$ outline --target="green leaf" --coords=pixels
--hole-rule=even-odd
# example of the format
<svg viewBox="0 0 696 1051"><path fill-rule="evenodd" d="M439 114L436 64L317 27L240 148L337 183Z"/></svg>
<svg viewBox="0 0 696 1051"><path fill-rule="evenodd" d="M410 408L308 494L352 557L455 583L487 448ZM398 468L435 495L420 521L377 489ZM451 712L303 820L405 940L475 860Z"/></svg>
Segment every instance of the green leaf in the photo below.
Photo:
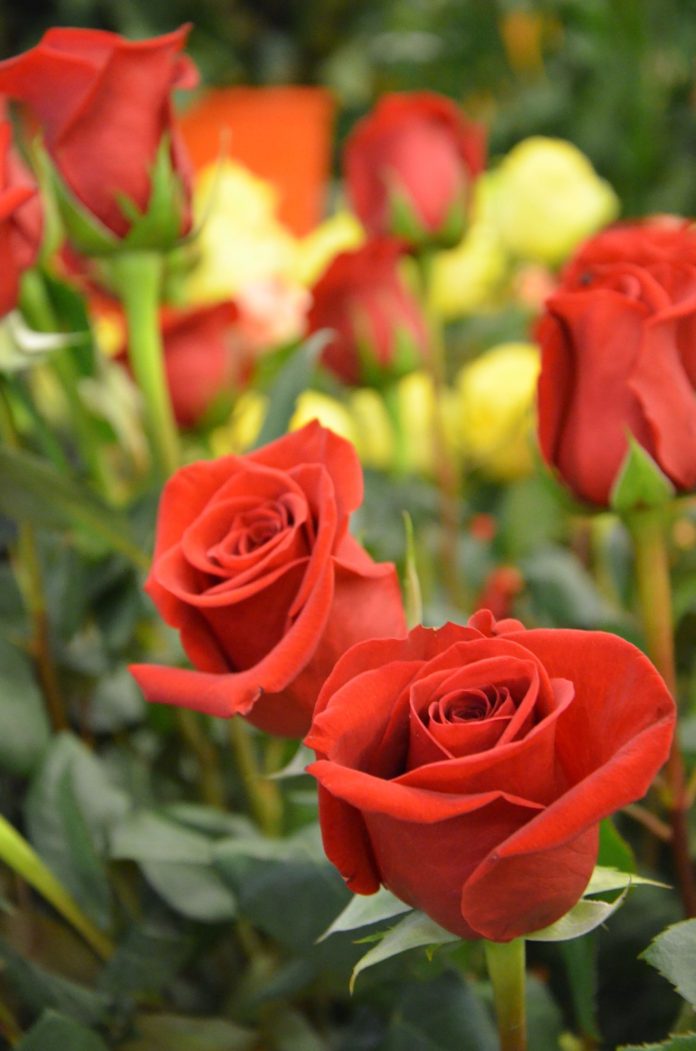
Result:
<svg viewBox="0 0 696 1051"><path fill-rule="evenodd" d="M11 773L25 776L32 773L42 756L50 738L50 729L43 702L28 660L20 651L0 638L0 767Z"/></svg>
<svg viewBox="0 0 696 1051"><path fill-rule="evenodd" d="M346 904L349 893L334 867L328 863L324 855L317 826L308 826L299 833L284 840L233 840L216 844L215 861L218 870L237 896L240 914L295 953L312 948L320 935Z"/></svg>
<svg viewBox="0 0 696 1051"><path fill-rule="evenodd" d="M560 950L565 966L566 975L570 988L577 1027L583 1034L597 1039L599 1035L596 1013L597 981L597 937L591 933L581 938L571 939L560 944Z"/></svg>
<svg viewBox="0 0 696 1051"><path fill-rule="evenodd" d="M213 865L213 842L209 837L157 812L141 811L129 815L113 829L111 837L111 855L115 858L128 858L138 862L147 881L173 909L189 918L203 922L218 922L233 918L237 913L236 897Z"/></svg>
<svg viewBox="0 0 696 1051"><path fill-rule="evenodd" d="M381 940L358 961L353 970L350 983L351 992L360 973L380 962L414 948L440 945L458 941L458 937L440 926L428 916L419 911L415 910L411 912L386 934Z"/></svg>
<svg viewBox="0 0 696 1051"><path fill-rule="evenodd" d="M42 895L85 939L100 957L107 958L111 951L111 946L105 935L96 927L21 835L0 814L0 859Z"/></svg>
<svg viewBox="0 0 696 1051"><path fill-rule="evenodd" d="M175 911L191 919L201 922L220 922L234 918L237 912L236 897L210 864L190 863L173 863L158 861L140 861L141 869L148 882Z"/></svg>
<svg viewBox="0 0 696 1051"><path fill-rule="evenodd" d="M673 1035L664 1042L657 1044L623 1045L616 1051L696 1051L696 1034Z"/></svg>
<svg viewBox="0 0 696 1051"><path fill-rule="evenodd" d="M285 434L295 409L296 400L303 391L308 388L319 356L330 339L330 335L325 329L314 334L304 343L296 349L289 360L280 370L269 391L269 401L266 416L255 446L259 447Z"/></svg>
<svg viewBox="0 0 696 1051"><path fill-rule="evenodd" d="M23 957L5 941L0 938L0 956L8 980L24 1003L33 1011L37 1013L47 1009L53 1009L87 1026L99 1024L106 1019L112 1008L112 1001L109 996L53 973Z"/></svg>
<svg viewBox="0 0 696 1051"><path fill-rule="evenodd" d="M249 1051L260 1046L258 1042L258 1034L227 1021L215 1018L191 1018L170 1014L146 1015L138 1015L135 1021L136 1038L119 1045L119 1051L186 1051Z"/></svg>
<svg viewBox="0 0 696 1051"><path fill-rule="evenodd" d="M669 502L675 496L675 488L669 479L643 447L632 436L628 436L628 450L620 469L610 495L610 507L621 514L638 508L657 507Z"/></svg>
<svg viewBox="0 0 696 1051"><path fill-rule="evenodd" d="M17 1045L15 1051L54 1051L108 1051L107 1046L98 1035L68 1017L49 1010L44 1013L39 1020Z"/></svg>
<svg viewBox="0 0 696 1051"><path fill-rule="evenodd" d="M342 912L321 935L318 941L323 941L334 933L362 928L410 911L411 907L398 899L387 889L382 887L373 895L355 895Z"/></svg>
<svg viewBox="0 0 696 1051"><path fill-rule="evenodd" d="M379 1044L383 1051L465 1051L497 1051L499 1045L494 1026L486 1007L468 984L452 971L448 971L430 980L410 983L401 991L395 1006L384 1045Z"/></svg>
<svg viewBox="0 0 696 1051"><path fill-rule="evenodd" d="M131 536L130 524L117 512L101 503L87 490L58 473L53 467L31 453L0 446L0 511L13 521L28 521L41 528L54 529L77 527L97 536L108 546L123 555L140 568L147 568L150 562Z"/></svg>
<svg viewBox="0 0 696 1051"><path fill-rule="evenodd" d="M598 866L594 869L588 885L582 897L618 890L622 890L635 885L644 885L658 887L664 889L670 889L669 885L648 878L642 877L634 873L619 872L616 868Z"/></svg>
<svg viewBox="0 0 696 1051"><path fill-rule="evenodd" d="M612 903L603 902L584 898L579 900L571 910L554 923L543 929L524 935L528 941L539 942L558 942L580 937L590 932L603 923L622 905L628 890L624 890L622 894Z"/></svg>
<svg viewBox="0 0 696 1051"><path fill-rule="evenodd" d="M269 780L280 780L306 775L306 767L314 760L315 756L313 751L302 744L300 744L289 762L282 768L271 774L266 775Z"/></svg>
<svg viewBox="0 0 696 1051"><path fill-rule="evenodd" d="M690 919L671 926L657 936L641 955L646 960L673 984L683 998L696 1008L696 919Z"/></svg>
<svg viewBox="0 0 696 1051"><path fill-rule="evenodd" d="M207 864L211 862L213 845L208 837L154 811L137 811L126 816L112 829L110 837L110 854L115 859L125 858L137 861L195 864Z"/></svg>
<svg viewBox="0 0 696 1051"><path fill-rule="evenodd" d="M120 941L116 950L99 977L99 989L121 1001L133 996L158 995L177 975L191 954L194 936L181 926L177 928L148 920L137 919L130 927Z"/></svg>
<svg viewBox="0 0 696 1051"><path fill-rule="evenodd" d="M632 873L636 871L636 863L632 849L617 830L611 818L606 818L600 824L600 837L598 859L598 865L615 869L625 873Z"/></svg>

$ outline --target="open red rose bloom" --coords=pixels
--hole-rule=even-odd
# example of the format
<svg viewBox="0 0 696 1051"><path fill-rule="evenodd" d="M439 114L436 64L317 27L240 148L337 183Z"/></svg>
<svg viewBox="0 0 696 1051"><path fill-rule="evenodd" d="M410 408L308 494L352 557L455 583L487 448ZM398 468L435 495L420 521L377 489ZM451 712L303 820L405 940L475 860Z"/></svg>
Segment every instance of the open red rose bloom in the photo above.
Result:
<svg viewBox="0 0 696 1051"><path fill-rule="evenodd" d="M674 703L657 671L635 647L611 634L570 630L526 630L516 621L495 622L489 612L477 613L465 627L449 624L437 630L418 627L404 640L373 640L354 647L341 660L323 688L306 742L319 756L308 769L320 783L320 816L325 850L353 891L370 895L382 884L459 936L505 941L543 928L565 914L582 895L597 859L599 820L644 794L668 754L675 716Z"/></svg>
<svg viewBox="0 0 696 1051"><path fill-rule="evenodd" d="M314 422L248 455L195 463L177 472L165 486L159 512L156 550L146 588L166 621L180 631L182 644L197 671L141 664L131 669L149 700L192 708L218 716L243 715L269 733L300 737L307 731L319 688L340 655L358 640L406 631L397 577L392 563L375 564L348 532L349 515L362 501L362 475L358 458L349 443Z"/></svg>

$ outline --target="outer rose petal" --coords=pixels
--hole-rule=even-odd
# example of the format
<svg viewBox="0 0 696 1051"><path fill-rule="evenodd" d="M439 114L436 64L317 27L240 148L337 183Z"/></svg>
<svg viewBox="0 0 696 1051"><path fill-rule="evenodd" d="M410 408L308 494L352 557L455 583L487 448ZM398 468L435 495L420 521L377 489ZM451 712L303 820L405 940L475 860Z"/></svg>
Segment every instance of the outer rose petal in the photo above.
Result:
<svg viewBox="0 0 696 1051"><path fill-rule="evenodd" d="M612 290L602 288L594 291L555 295L548 303L549 317L540 331L542 342L542 367L539 384L540 445L545 458L580 497L590 502L605 505L628 447L627 435L630 431L649 452L653 450L652 437L638 402L626 381L631 374L639 355L647 310L644 305Z"/></svg>
<svg viewBox="0 0 696 1051"><path fill-rule="evenodd" d="M642 795L668 754L675 717L674 704L658 673L636 647L606 633L554 630L511 631L505 638L484 637L473 629L449 627L441 632L418 629L404 641L386 640L356 646L343 657L324 687L307 743L319 750L319 760L308 768L320 782L320 811L326 851L356 892L371 893L379 881L459 935L507 940L546 926L565 913L580 898L596 860L598 823L604 816ZM500 791L505 780L505 757L514 755L518 743L491 750L490 755L438 761L402 774L408 743L408 686L435 674L434 669L456 665L456 655L480 651L485 654L530 652L553 682L565 679L555 725L555 770L549 773L557 794L545 805L524 797L524 764L516 774L517 792ZM500 780L492 779L489 793L475 777L466 780L467 767L496 767L500 759ZM475 620L492 633L496 627L479 614Z"/></svg>

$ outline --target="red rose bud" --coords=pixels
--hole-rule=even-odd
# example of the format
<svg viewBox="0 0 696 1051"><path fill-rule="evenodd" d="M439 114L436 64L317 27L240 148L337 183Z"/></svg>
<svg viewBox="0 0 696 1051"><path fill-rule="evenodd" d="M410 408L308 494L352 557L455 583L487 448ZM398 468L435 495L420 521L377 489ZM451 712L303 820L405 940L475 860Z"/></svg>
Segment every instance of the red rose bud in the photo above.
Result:
<svg viewBox="0 0 696 1051"><path fill-rule="evenodd" d="M341 654L353 643L370 637L405 633L405 623L397 577L392 564L375 564L348 532L349 515L362 501L362 476L358 458L350 444L315 422L247 455L195 463L177 472L165 486L159 512L155 553L146 588L166 622L179 630L184 648L196 671L138 664L132 670L148 700L191 708L218 716L244 715L257 727L279 736L300 737L308 730L319 689Z"/></svg>
<svg viewBox="0 0 696 1051"><path fill-rule="evenodd" d="M12 310L17 304L21 274L34 263L40 246L43 226L41 207L36 187L32 182L11 147L11 128L9 123L0 120L0 254L2 261L0 272L0 317Z"/></svg>
<svg viewBox="0 0 696 1051"><path fill-rule="evenodd" d="M696 233L689 224L656 218L643 223L614 226L586 243L569 263L558 291L548 300L537 334L543 356L538 391L539 440L543 456L578 498L604 507L614 498L625 466L637 451L642 471L653 472L648 487L691 492L696 485Z"/></svg>
<svg viewBox="0 0 696 1051"><path fill-rule="evenodd" d="M308 315L309 330L331 329L334 334L322 353L322 363L346 384L380 386L410 372L420 364L427 345L427 327L419 304L406 285L398 269L402 248L398 242L388 239L373 241L354 251L339 253L313 289L313 303Z"/></svg>
<svg viewBox="0 0 696 1051"><path fill-rule="evenodd" d="M195 426L218 399L242 384L243 374L247 367L247 357L237 353L234 328L238 313L235 303L228 301L195 308L184 309L164 308L160 314L164 351L165 371L174 413L178 425L184 428ZM124 343L117 355L122 361L127 359L127 347Z"/></svg>
<svg viewBox="0 0 696 1051"><path fill-rule="evenodd" d="M345 164L348 192L352 206L371 235L393 234L415 248L429 245L452 246L459 242L465 229L473 183L483 169L485 161L485 132L481 126L467 120L451 100L432 92L386 95L368 116L357 124L346 145Z"/></svg>
<svg viewBox="0 0 696 1051"><path fill-rule="evenodd" d="M86 254L110 251L125 237L133 247L166 247L188 230L190 223L188 164L173 120L171 96L173 89L194 86L197 77L191 61L180 53L189 29L183 27L165 36L133 43L113 33L96 30L65 28L50 29L34 49L0 63L0 92L25 104L42 131L61 210L71 239Z"/></svg>
<svg viewBox="0 0 696 1051"><path fill-rule="evenodd" d="M599 821L643 795L669 754L676 709L666 686L648 659L630 644L612 634L567 630L524 630L518 621L495 623L489 611L481 611L465 627L449 624L439 629L416 628L403 640L368 640L345 653L323 687L307 742L319 758L307 769L319 782L319 813L325 852L355 893L372 894L382 885L462 938L506 941L539 930L561 918L582 897L597 859Z"/></svg>

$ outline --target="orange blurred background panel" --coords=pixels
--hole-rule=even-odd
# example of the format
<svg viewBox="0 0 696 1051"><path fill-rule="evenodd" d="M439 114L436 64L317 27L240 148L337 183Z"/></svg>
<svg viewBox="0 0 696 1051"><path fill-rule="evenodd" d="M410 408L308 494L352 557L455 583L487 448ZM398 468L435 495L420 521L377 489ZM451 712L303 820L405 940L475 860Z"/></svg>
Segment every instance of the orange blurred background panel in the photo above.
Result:
<svg viewBox="0 0 696 1051"><path fill-rule="evenodd" d="M323 214L325 190L329 175L334 104L330 93L320 87L292 87L262 88L237 87L208 90L182 114L181 127L195 169L199 170L224 155L239 162L277 188L279 200L279 217L296 235L304 235L320 222Z"/></svg>

